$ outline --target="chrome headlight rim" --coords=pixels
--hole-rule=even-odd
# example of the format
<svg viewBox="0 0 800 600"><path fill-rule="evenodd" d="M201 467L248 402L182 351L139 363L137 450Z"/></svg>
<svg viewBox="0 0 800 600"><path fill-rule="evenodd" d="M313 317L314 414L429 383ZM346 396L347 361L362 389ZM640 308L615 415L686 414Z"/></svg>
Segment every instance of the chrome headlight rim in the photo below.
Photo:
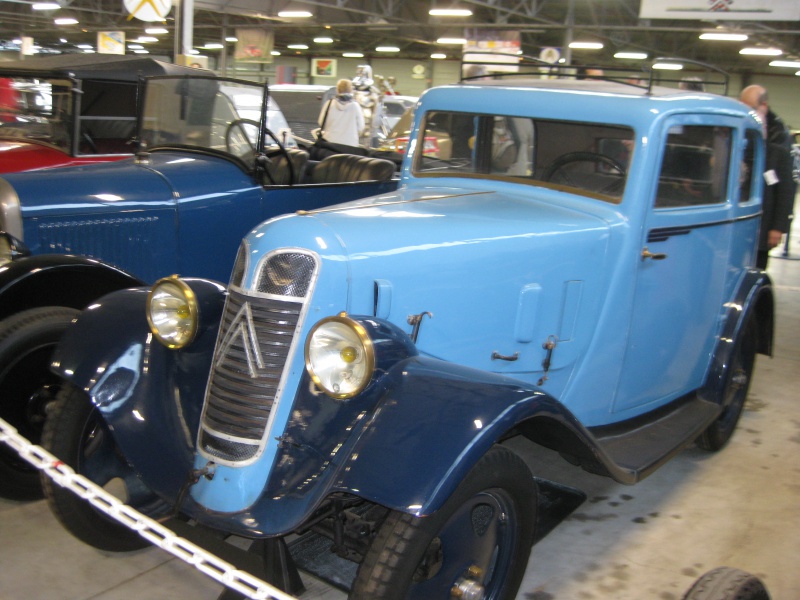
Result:
<svg viewBox="0 0 800 600"><path fill-rule="evenodd" d="M317 388L330 397L339 400L346 400L354 397L363 392L373 379L376 363L374 346L371 338L365 327L360 323L343 312L337 315L324 318L319 321L313 326L306 339L304 355L306 370ZM365 365L363 379L350 392L337 392L327 387L316 372L311 360L310 353L311 345L315 335L321 328L331 323L338 323L343 325L353 332L362 348Z"/></svg>
<svg viewBox="0 0 800 600"><path fill-rule="evenodd" d="M191 287L177 275L172 275L160 279L153 284L147 296L146 313L148 324L152 333L160 343L170 349L176 350L183 348L193 342L199 327L199 308L196 296ZM158 291L166 285L175 286L182 295L189 312L188 319L190 326L185 334L175 341L164 336L158 326L153 317L152 303Z"/></svg>

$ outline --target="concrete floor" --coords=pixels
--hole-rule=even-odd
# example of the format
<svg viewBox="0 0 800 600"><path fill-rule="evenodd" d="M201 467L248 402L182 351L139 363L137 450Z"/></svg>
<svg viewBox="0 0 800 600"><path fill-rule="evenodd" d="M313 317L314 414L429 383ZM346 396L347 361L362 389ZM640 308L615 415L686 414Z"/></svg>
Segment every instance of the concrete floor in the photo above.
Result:
<svg viewBox="0 0 800 600"><path fill-rule="evenodd" d="M735 436L724 450L713 455L691 447L639 485L627 487L570 467L552 453L523 442L517 445L538 472L586 491L589 500L534 548L518 600L679 600L699 575L717 566L733 566L758 575L766 584L773 600L800 599L800 417L797 392L800 374L800 260L772 258L769 265L777 296L776 355L771 359L760 356L747 405ZM0 600L144 600L214 600L223 587L157 547L121 555L99 552L76 541L57 524L44 502L22 503L0 500ZM310 589L301 598L341 599L346 596L306 577ZM800 226L795 228L789 256L800 259Z"/></svg>

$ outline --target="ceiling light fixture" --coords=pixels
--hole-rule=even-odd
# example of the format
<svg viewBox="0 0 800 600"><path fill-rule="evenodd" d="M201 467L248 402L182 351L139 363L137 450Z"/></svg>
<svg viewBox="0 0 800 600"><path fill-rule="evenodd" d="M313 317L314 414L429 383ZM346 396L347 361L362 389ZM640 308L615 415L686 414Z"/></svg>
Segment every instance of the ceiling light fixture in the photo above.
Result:
<svg viewBox="0 0 800 600"><path fill-rule="evenodd" d="M434 16L457 17L468 17L473 15L472 11L468 9L429 9L429 15Z"/></svg>
<svg viewBox="0 0 800 600"><path fill-rule="evenodd" d="M358 52L345 52L341 55L346 58L363 58L365 54Z"/></svg>
<svg viewBox="0 0 800 600"><path fill-rule="evenodd" d="M84 50L88 49L92 49L94 48L92 45L88 44L78 44L76 47L80 49L84 49Z"/></svg>
<svg viewBox="0 0 800 600"><path fill-rule="evenodd" d="M800 68L800 61L786 61L777 60L769 62L769 66L777 67Z"/></svg>
<svg viewBox="0 0 800 600"><path fill-rule="evenodd" d="M441 37L436 40L436 44L449 45L464 45L468 42L465 38L445 37Z"/></svg>
<svg viewBox="0 0 800 600"><path fill-rule="evenodd" d="M603 48L605 46L601 43L597 42L581 42L578 41L569 43L569 47L573 49L591 49L598 50Z"/></svg>
<svg viewBox="0 0 800 600"><path fill-rule="evenodd" d="M273 56L281 56L281 52L276 50L273 50L269 53Z"/></svg>
<svg viewBox="0 0 800 600"><path fill-rule="evenodd" d="M683 70L683 64L671 63L656 63L652 65L652 69L673 70Z"/></svg>
<svg viewBox="0 0 800 600"><path fill-rule="evenodd" d="M286 46L288 49L301 50L307 50L308 46L305 44L291 44Z"/></svg>
<svg viewBox="0 0 800 600"><path fill-rule="evenodd" d="M640 52L618 52L614 54L614 58L620 59L643 60L648 58L648 54Z"/></svg>
<svg viewBox="0 0 800 600"><path fill-rule="evenodd" d="M225 41L228 42L233 43L238 42L238 38L233 36L229 36L225 38Z"/></svg>
<svg viewBox="0 0 800 600"><path fill-rule="evenodd" d="M135 51L136 50L140 50L144 48L142 45L138 44L128 44L128 49L131 50Z"/></svg>
<svg viewBox="0 0 800 600"><path fill-rule="evenodd" d="M224 44L216 42L209 42L204 44L203 48L212 50L215 49L222 49L225 47Z"/></svg>
<svg viewBox="0 0 800 600"><path fill-rule="evenodd" d="M294 11L281 11L278 13L278 17L283 18L309 18L314 15L308 11L296 10Z"/></svg>
<svg viewBox="0 0 800 600"><path fill-rule="evenodd" d="M149 51L145 49L135 49L132 51L136 54L149 54Z"/></svg>
<svg viewBox="0 0 800 600"><path fill-rule="evenodd" d="M163 28L146 28L145 31L146 34L154 35L163 34L168 34L169 32L167 29Z"/></svg>
<svg viewBox="0 0 800 600"><path fill-rule="evenodd" d="M79 23L78 19L71 17L62 17L54 19L54 25L74 25Z"/></svg>
<svg viewBox="0 0 800 600"><path fill-rule="evenodd" d="M748 35L744 34L724 33L704 33L699 36L699 39L705 40L726 41L744 41L748 39Z"/></svg>
<svg viewBox="0 0 800 600"><path fill-rule="evenodd" d="M783 54L783 50L776 48L765 48L751 47L749 48L744 48L739 51L739 54L746 55L769 56L779 56Z"/></svg>
<svg viewBox="0 0 800 600"><path fill-rule="evenodd" d="M378 52L399 52L400 48L399 47L391 46L379 46L374 49Z"/></svg>
<svg viewBox="0 0 800 600"><path fill-rule="evenodd" d="M430 57L432 59L446 59L447 57L447 55L443 53L433 53L435 54L431 54Z"/></svg>
<svg viewBox="0 0 800 600"><path fill-rule="evenodd" d="M135 40L131 40L137 43L154 43L159 41L158 38L149 36L141 36Z"/></svg>
<svg viewBox="0 0 800 600"><path fill-rule="evenodd" d="M60 4L53 2L43 2L39 3L35 3L30 7L34 10L57 10L61 8Z"/></svg>
<svg viewBox="0 0 800 600"><path fill-rule="evenodd" d="M328 44L333 43L333 39L329 37L317 37L312 40L316 43L323 44Z"/></svg>

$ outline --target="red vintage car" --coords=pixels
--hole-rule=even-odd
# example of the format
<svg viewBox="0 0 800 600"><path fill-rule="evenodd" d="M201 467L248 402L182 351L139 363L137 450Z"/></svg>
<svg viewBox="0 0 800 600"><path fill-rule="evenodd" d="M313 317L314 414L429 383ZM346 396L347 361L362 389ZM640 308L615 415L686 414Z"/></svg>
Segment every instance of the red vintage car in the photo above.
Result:
<svg viewBox="0 0 800 600"><path fill-rule="evenodd" d="M156 75L198 74L198 70L143 57L88 54L69 54L39 57L0 63L0 173L71 166L103 161L119 160L131 155L135 149L132 141L136 128L136 91L139 78Z"/></svg>

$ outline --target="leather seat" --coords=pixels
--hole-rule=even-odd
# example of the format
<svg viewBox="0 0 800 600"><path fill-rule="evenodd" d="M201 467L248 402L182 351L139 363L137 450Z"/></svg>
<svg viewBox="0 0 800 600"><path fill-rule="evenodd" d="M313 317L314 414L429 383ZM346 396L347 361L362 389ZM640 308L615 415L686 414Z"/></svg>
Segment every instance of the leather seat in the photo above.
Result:
<svg viewBox="0 0 800 600"><path fill-rule="evenodd" d="M266 168L269 174L264 176L264 185L290 185L302 182L305 174L309 159L309 155L306 151L295 148L286 148L286 154L280 153L270 158L270 161ZM288 155L292 168L291 173L287 162L286 155Z"/></svg>
<svg viewBox="0 0 800 600"><path fill-rule="evenodd" d="M325 158L316 165L311 173L310 183L335 183L365 181L388 181L393 177L396 167L394 162L384 159L348 154L335 154Z"/></svg>

